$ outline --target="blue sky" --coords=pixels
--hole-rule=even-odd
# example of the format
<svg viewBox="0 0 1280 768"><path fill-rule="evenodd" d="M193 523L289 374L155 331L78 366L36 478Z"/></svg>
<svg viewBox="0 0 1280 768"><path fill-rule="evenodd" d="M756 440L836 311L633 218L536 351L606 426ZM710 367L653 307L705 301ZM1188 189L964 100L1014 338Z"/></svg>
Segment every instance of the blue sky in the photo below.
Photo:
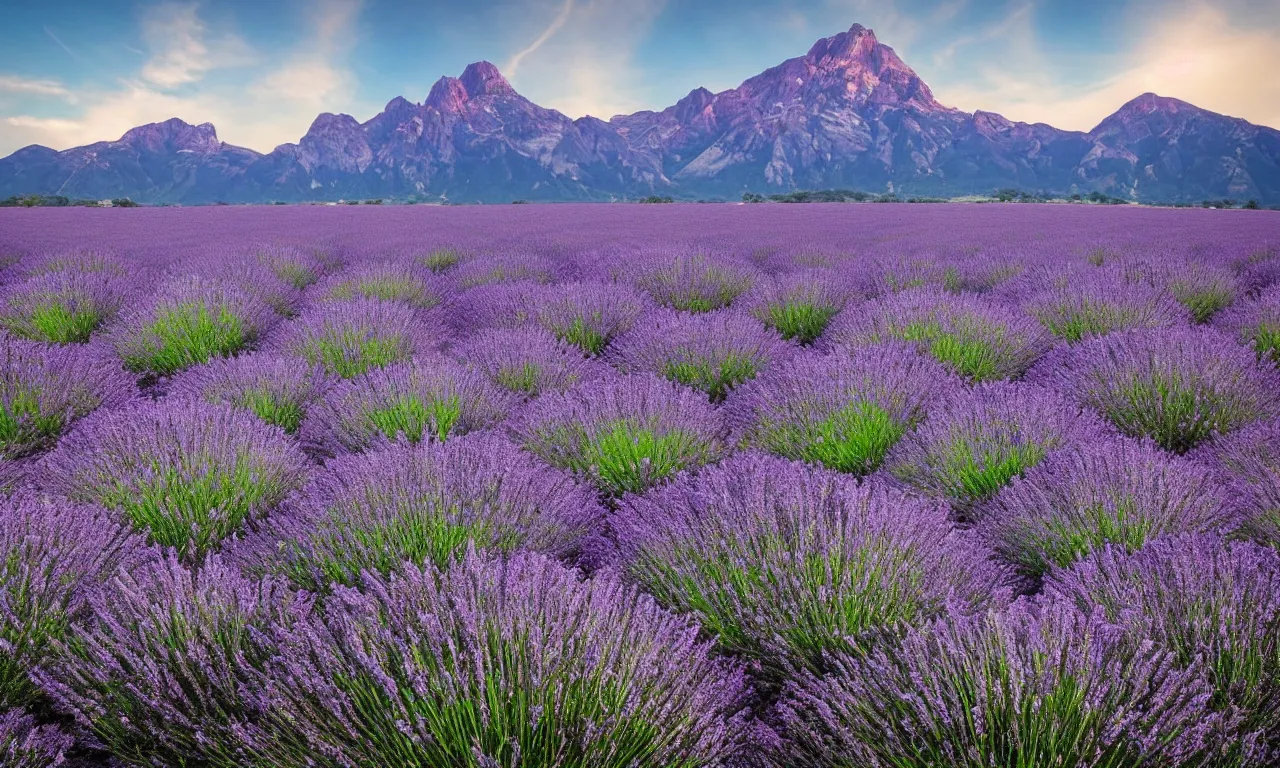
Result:
<svg viewBox="0 0 1280 768"><path fill-rule="evenodd" d="M524 96L573 116L614 114L669 105L698 85L721 91L857 22L871 28L921 74L944 103L969 110L984 108L1017 119L1087 130L1129 98L1147 90L1181 98L1211 109L1280 128L1280 2L1273 0L853 0L202 0L198 2L86 0L36 3L0 0L0 156L33 142L60 148L117 137L131 126L176 116L192 122L213 122L224 140L263 151L299 138L319 111L346 112L364 121L398 94L420 103L435 80L481 58L496 63Z"/></svg>

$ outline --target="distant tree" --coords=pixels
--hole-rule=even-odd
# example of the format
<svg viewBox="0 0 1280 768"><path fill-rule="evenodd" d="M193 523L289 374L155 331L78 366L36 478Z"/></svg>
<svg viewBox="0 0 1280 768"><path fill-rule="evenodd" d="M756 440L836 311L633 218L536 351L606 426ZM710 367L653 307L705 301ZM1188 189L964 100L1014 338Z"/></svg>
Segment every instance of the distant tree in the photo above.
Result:
<svg viewBox="0 0 1280 768"><path fill-rule="evenodd" d="M747 203L762 203L766 202L766 198L762 195L750 192L744 192L742 196L742 202Z"/></svg>
<svg viewBox="0 0 1280 768"><path fill-rule="evenodd" d="M674 199L669 196L650 195L639 200L640 203L647 204L659 204L674 203Z"/></svg>
<svg viewBox="0 0 1280 768"><path fill-rule="evenodd" d="M1243 206L1244 209L1251 210L1259 210L1261 206L1258 201L1254 199L1249 199Z"/></svg>
<svg viewBox="0 0 1280 768"><path fill-rule="evenodd" d="M139 204L128 198L119 198L111 200L113 207L132 208L139 207Z"/></svg>

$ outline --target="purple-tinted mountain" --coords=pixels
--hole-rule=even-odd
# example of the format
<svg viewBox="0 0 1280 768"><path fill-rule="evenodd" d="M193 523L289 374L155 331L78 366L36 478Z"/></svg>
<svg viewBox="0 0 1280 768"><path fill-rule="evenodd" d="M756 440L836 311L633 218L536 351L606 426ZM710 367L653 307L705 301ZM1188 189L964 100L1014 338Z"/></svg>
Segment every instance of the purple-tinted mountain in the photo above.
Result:
<svg viewBox="0 0 1280 768"><path fill-rule="evenodd" d="M380 197L470 201L620 199L659 193L684 198L736 198L746 191L767 193L806 189L846 188L919 195L958 196L1009 187L1053 193L1101 191L1137 200L1168 201L1231 197L1280 204L1280 132L1150 94L1136 98L1088 133L1015 122L990 112L968 113L940 104L920 77L869 30L855 24L849 31L818 41L806 55L782 63L720 94L699 87L665 111L575 120L525 99L487 61L469 65L459 78L441 77L420 105L398 97L364 124L347 115L321 114L298 144L284 144L265 156L220 143L210 125L190 126L177 120L135 129L120 140L60 152L30 146L0 161L0 195L37 192L82 197L129 196L146 202L243 202L323 200Z"/></svg>

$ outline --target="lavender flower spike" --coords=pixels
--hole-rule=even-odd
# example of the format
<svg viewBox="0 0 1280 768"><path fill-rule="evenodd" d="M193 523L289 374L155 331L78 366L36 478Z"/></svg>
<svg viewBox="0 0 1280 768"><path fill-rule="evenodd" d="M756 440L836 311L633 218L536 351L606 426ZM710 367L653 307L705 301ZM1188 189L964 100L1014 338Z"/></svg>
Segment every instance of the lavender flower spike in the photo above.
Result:
<svg viewBox="0 0 1280 768"><path fill-rule="evenodd" d="M590 356L599 355L619 336L632 328L646 306L646 300L633 288L624 284L593 282L582 282L550 286L546 289L536 313L539 324L562 340L574 345Z"/></svg>
<svg viewBox="0 0 1280 768"><path fill-rule="evenodd" d="M306 311L297 319L278 329L268 344L271 350L281 354L299 357L314 365L321 365L331 374L344 378L352 378L368 371L408 360L416 355L429 354L439 349L447 338L443 323L436 317L422 315L407 305L373 299L361 299L337 303L322 303Z"/></svg>
<svg viewBox="0 0 1280 768"><path fill-rule="evenodd" d="M581 350L557 338L539 327L484 330L457 347L454 352L465 362L485 376L491 383L521 397L535 397L545 391L561 392L583 381L603 375L608 369L600 364L585 358Z"/></svg>
<svg viewBox="0 0 1280 768"><path fill-rule="evenodd" d="M1242 518L1240 534L1260 544L1280 550L1280 420L1268 419L1208 443L1195 451L1191 456L1212 468L1230 490L1230 494Z"/></svg>
<svg viewBox="0 0 1280 768"><path fill-rule="evenodd" d="M0 763L7 768L52 768L66 765L66 754L74 746L74 739L52 725L36 725L34 718L20 710L14 709L0 714Z"/></svg>
<svg viewBox="0 0 1280 768"><path fill-rule="evenodd" d="M298 358L274 356L268 353L253 353L232 358L216 360L189 370L175 379L169 389L167 397L186 397L202 399L212 403L223 403L247 409L266 422L279 427L291 434L296 432L310 407L319 399L331 384L321 368Z"/></svg>

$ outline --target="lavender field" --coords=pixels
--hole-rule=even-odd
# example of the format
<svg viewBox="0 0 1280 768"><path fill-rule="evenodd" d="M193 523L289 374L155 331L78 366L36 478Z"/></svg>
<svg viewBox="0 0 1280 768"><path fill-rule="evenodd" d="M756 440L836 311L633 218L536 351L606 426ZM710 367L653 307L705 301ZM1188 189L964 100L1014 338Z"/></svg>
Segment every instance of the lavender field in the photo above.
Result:
<svg viewBox="0 0 1280 768"><path fill-rule="evenodd" d="M1050 205L686 205L0 209L0 345L4 345L0 460L0 766L631 768L1005 768L1258 767L1280 765L1280 221L1273 212Z"/></svg>

